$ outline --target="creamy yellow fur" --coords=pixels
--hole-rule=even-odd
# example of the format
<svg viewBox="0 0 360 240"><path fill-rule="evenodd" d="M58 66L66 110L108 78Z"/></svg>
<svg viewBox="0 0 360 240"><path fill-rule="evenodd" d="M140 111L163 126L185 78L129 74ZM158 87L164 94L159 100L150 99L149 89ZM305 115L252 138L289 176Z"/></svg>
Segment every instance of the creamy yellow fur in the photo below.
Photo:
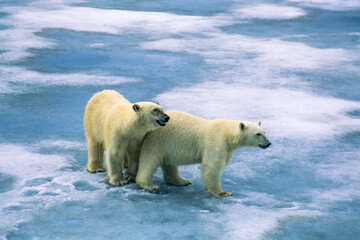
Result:
<svg viewBox="0 0 360 240"><path fill-rule="evenodd" d="M89 101L86 107L84 117L84 125L88 148L88 158L87 171L94 173L105 171L103 168L103 154L106 149L106 165L110 184L115 185L125 185L127 182L122 173L123 169L123 165L126 159L129 166L127 175L134 178L138 166L137 161L140 146L147 132L154 130L160 126L156 121L164 117L163 109L157 104L150 102L140 102L132 104L116 91L110 90L105 90L95 94ZM156 114L152 111L155 109L159 110Z"/></svg>
<svg viewBox="0 0 360 240"><path fill-rule="evenodd" d="M167 126L148 133L141 147L139 159L139 168L136 179L137 184L143 188L157 191L160 188L152 183L152 177L158 167L162 167L164 181L169 184L183 186L190 184L190 180L181 177L178 170L178 165L196 164L201 163L201 175L207 191L215 197L224 197L232 195L232 194L221 189L221 176L224 168L231 160L235 150L242 147L268 147L270 144L260 126L260 122L254 123L246 121L238 121L223 119L206 120L192 115L177 111L168 111L167 113L172 119Z"/></svg>

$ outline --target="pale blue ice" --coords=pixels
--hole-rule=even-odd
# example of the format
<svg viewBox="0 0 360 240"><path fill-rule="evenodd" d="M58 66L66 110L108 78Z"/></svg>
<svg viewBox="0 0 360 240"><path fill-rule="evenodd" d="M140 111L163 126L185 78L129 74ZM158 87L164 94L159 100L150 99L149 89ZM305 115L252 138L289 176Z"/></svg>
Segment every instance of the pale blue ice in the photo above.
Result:
<svg viewBox="0 0 360 240"><path fill-rule="evenodd" d="M360 0L292 0L276 1L204 0L196 1L154 0L123 1L113 0L0 0L0 239L216 239L273 240L360 239ZM83 114L86 103L94 93L105 89L116 89L132 102L148 100L160 102L166 109L182 110L206 118L220 117L256 121L260 119L272 146L267 150L245 148L237 151L222 177L222 187L235 195L225 199L213 199L206 194L200 176L200 165L180 167L181 174L193 182L187 188L164 185L160 169L155 175L154 182L162 188L158 195L139 189L134 183L121 187L111 187L104 180L105 174L85 173L87 154L83 124Z"/></svg>

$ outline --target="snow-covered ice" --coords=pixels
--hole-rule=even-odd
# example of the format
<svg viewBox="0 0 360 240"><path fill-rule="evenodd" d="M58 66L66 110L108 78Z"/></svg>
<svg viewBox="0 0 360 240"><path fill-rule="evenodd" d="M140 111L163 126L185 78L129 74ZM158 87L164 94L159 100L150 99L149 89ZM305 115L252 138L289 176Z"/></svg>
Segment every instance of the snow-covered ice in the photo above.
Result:
<svg viewBox="0 0 360 240"><path fill-rule="evenodd" d="M283 239L358 239L360 235L360 177L360 106L359 1L327 0L244 1L218 0L183 1L51 0L3 1L0 7L0 239ZM198 165L180 167L181 174L193 182L187 187L169 186L163 183L161 170L156 172L154 182L162 188L158 195L140 189L133 183L120 188L106 184L105 173L93 174L85 172L87 150L83 127L83 114L86 103L95 92L110 88L117 90L132 102L147 100L159 101L166 109L182 110L206 118L224 118L260 121L273 145L268 149L240 149L222 175L222 187L235 195L225 199L213 199L205 193Z"/></svg>

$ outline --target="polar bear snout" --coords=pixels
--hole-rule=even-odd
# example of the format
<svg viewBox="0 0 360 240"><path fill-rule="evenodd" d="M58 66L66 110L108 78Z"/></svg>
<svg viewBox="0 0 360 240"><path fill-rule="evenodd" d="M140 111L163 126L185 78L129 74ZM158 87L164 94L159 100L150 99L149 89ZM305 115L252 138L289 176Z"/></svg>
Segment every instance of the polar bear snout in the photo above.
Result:
<svg viewBox="0 0 360 240"><path fill-rule="evenodd" d="M263 150L264 149L268 148L271 144L271 142L267 142L266 144L259 144L259 148L260 146Z"/></svg>
<svg viewBox="0 0 360 240"><path fill-rule="evenodd" d="M161 126L165 126L166 125L166 121L167 123L170 119L170 117L168 115L164 114L163 118L161 118L155 121Z"/></svg>

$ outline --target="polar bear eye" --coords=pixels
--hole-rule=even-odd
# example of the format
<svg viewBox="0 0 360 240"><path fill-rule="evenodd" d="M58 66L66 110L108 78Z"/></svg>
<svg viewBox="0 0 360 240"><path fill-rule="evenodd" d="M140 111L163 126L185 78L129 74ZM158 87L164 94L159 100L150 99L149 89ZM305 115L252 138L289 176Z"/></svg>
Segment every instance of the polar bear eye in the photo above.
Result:
<svg viewBox="0 0 360 240"><path fill-rule="evenodd" d="M152 113L157 114L158 113L158 109L154 109L153 108Z"/></svg>
<svg viewBox="0 0 360 240"><path fill-rule="evenodd" d="M257 133L256 136L260 137L261 135L261 133Z"/></svg>

